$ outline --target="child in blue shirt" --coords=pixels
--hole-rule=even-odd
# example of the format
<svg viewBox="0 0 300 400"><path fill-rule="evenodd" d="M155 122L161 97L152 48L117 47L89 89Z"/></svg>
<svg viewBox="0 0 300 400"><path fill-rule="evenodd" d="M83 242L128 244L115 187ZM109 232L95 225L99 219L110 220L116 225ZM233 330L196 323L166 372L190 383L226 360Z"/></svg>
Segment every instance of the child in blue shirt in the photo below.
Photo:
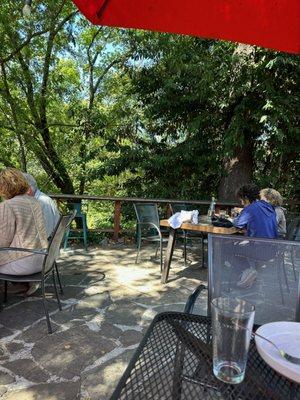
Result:
<svg viewBox="0 0 300 400"><path fill-rule="evenodd" d="M238 191L237 195L240 199L244 207L239 216L234 219L233 225L237 227L246 229L246 235L250 237L254 237L269 238L273 239L278 237L276 214L273 206L265 200L259 200L259 190L256 185L252 184L242 186Z"/></svg>
<svg viewBox="0 0 300 400"><path fill-rule="evenodd" d="M271 204L263 200L259 200L259 190L257 186L253 184L249 184L241 187L237 192L237 196L241 201L244 207L238 217L233 220L233 225L238 228L246 230L246 236L253 237L274 239L278 238L276 215L274 208ZM234 272L239 275L237 286L243 288L250 288L257 278L258 274L256 267L263 264L275 256L275 250L274 246L264 243L254 242L246 242L244 243L237 243L234 249L228 249L227 260L230 265L234 268Z"/></svg>

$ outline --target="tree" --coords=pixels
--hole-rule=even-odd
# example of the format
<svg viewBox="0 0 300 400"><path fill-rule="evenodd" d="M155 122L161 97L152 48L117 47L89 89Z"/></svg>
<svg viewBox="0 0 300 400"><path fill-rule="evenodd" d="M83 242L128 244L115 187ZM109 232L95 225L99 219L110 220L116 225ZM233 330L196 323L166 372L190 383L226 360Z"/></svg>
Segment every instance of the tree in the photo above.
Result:
<svg viewBox="0 0 300 400"><path fill-rule="evenodd" d="M155 143L156 149L161 149L163 160L155 150L152 158L153 162L147 173L154 186L168 187L164 179L168 176L174 192L203 197L218 192L220 200L233 200L237 187L255 178L259 182L277 187L287 195L292 195L281 182L276 173L276 163L262 155L262 147L265 154L274 154L274 146L278 152L281 140L282 157L287 151L289 162L283 175L290 177L292 187L295 181L294 168L296 153L285 145L292 140L299 128L298 112L294 111L299 108L299 89L296 84L299 79L299 61L297 57L252 47L188 37L145 33L129 34L129 39L136 43L135 62L129 67L133 82L133 93L138 96L147 121L143 126L144 146ZM263 168L269 179L262 180L260 172ZM286 96L287 90L290 96L287 102Z"/></svg>
<svg viewBox="0 0 300 400"><path fill-rule="evenodd" d="M299 58L249 46L185 36L123 30L92 26L78 14L69 2L49 0L36 3L31 20L25 21L12 0L4 0L0 12L0 32L3 39L0 51L0 164L37 172L41 166L45 172L40 175L48 190L58 189L64 193L120 194L125 195L183 198L208 198L213 194L224 200L233 200L237 186L253 179L263 186L274 186L289 197L296 196L297 159L299 139Z"/></svg>
<svg viewBox="0 0 300 400"><path fill-rule="evenodd" d="M7 124L14 133L20 144L21 160L21 167L26 170L26 163L24 151L25 144L35 155L48 175L64 193L74 193L74 188L67 170L55 147L51 136L48 112L48 107L51 102L49 91L49 79L53 65L55 61L55 56L61 49L57 36L66 34L66 25L77 13L63 0L58 5L56 1L49 1L38 6L33 20L28 23L21 20L13 2L8 1L2 9L0 18L1 34L4 38L4 43L0 57L1 61L1 86L2 108L4 112L4 118L7 122L6 125L2 125L2 129L6 129ZM47 19L42 18L43 13L47 15ZM8 24L7 18L8 14L11 18Z"/></svg>

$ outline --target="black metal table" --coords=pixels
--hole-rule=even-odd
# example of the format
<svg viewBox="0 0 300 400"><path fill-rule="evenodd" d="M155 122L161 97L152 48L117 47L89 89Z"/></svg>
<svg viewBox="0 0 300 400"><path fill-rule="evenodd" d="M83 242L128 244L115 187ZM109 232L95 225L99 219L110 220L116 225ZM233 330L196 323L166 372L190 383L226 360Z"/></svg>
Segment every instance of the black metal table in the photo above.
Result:
<svg viewBox="0 0 300 400"><path fill-rule="evenodd" d="M128 366L110 400L216 400L300 400L300 385L292 382L278 374L267 365L259 355L253 341L250 347L245 380L241 384L235 385L226 384L215 378L212 371L211 324L209 318L200 316L171 312L157 315L146 333Z"/></svg>

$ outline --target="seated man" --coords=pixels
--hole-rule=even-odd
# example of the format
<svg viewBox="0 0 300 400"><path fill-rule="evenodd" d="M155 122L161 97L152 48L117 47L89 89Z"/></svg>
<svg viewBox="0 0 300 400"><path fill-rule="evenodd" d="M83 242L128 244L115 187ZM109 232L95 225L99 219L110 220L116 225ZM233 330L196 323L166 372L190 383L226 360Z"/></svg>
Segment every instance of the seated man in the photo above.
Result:
<svg viewBox="0 0 300 400"><path fill-rule="evenodd" d="M27 191L27 195L35 197L37 199L41 206L44 218L47 235L48 239L52 235L55 228L59 220L60 216L59 212L55 203L51 198L42 192L38 188L37 183L33 176L27 173L23 173L23 174L27 181L29 186L29 190Z"/></svg>
<svg viewBox="0 0 300 400"><path fill-rule="evenodd" d="M245 236L251 237L266 238L274 239L278 237L277 228L277 224L275 211L272 205L264 200L259 200L259 190L255 184L243 185L236 193L244 207L241 212L233 221L233 225L241 229L245 229ZM267 249L265 244L255 243L246 240L236 245L234 249L228 249L228 255L227 260L229 264L234 266L235 272L239 274L240 276L237 286L249 289L257 278L257 271L256 267L275 257L274 246L269 245Z"/></svg>

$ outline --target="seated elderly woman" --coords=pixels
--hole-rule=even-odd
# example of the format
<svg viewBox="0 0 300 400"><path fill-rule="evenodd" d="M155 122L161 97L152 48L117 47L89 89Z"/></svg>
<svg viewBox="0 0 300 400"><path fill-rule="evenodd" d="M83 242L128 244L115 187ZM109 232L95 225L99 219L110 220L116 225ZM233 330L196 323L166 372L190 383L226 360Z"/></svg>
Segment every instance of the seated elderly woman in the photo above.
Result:
<svg viewBox="0 0 300 400"><path fill-rule="evenodd" d="M43 249L47 248L47 236L41 207L38 201L34 198L26 194L29 188L28 184L21 171L11 168L7 168L0 171L0 195L4 200L0 205L0 247L14 247L32 249ZM27 275L39 272L41 271L44 256L30 253L13 251L2 251L0 254L0 273L14 275Z"/></svg>

